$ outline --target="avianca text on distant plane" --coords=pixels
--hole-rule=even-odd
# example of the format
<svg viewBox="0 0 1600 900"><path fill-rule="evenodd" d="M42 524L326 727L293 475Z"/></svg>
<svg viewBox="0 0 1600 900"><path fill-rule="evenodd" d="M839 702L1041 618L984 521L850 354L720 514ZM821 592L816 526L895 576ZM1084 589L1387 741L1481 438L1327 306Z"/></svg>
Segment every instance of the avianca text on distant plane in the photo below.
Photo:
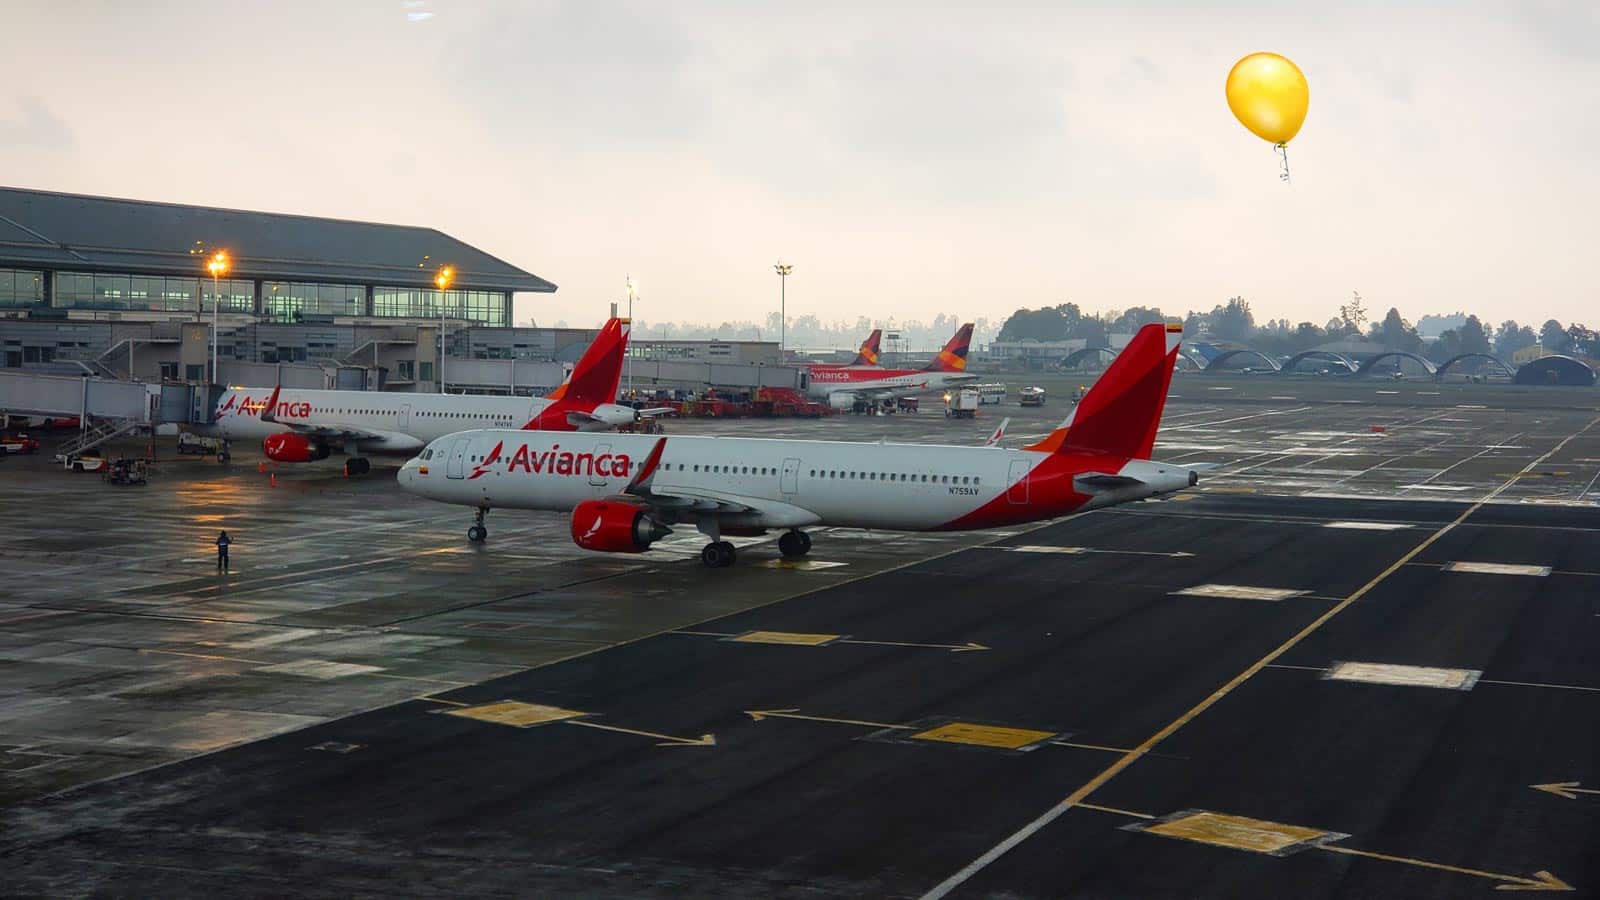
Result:
<svg viewBox="0 0 1600 900"><path fill-rule="evenodd" d="M859 400L873 402L924 391L941 391L958 384L976 380L977 376L966 372L967 356L974 324L968 323L962 326L934 359L924 369L890 369L874 365L827 366L821 365L809 367L808 394L825 400L835 409L848 409ZM858 353L858 362L865 355Z"/></svg>
<svg viewBox="0 0 1600 900"><path fill-rule="evenodd" d="M1181 325L1145 325L1060 426L1041 441L1023 449L690 436L664 438L644 435L539 434L507 430L475 430L441 437L404 465L397 477L403 490L440 501L478 507L469 540L484 540L486 511L495 507L567 512L573 540L587 550L640 553L678 525L691 525L710 538L701 559L712 568L732 564L735 550L722 536L782 531L777 547L784 556L803 556L811 547L807 526L839 526L911 531L982 529L1035 521L1173 492L1198 483L1196 470L1150 460L1181 337Z"/></svg>
<svg viewBox="0 0 1600 900"><path fill-rule="evenodd" d="M213 425L192 427L196 433L232 440L262 438L265 455L278 462L306 462L328 458L334 445L341 445L350 458L345 470L353 475L370 471L366 453L411 455L436 437L474 427L519 427L530 430L566 432L610 430L637 422L641 416L665 413L664 408L641 411L615 403L629 332L629 320L612 318L577 363L568 381L544 398L501 396L278 389L271 390L229 389L219 399Z"/></svg>

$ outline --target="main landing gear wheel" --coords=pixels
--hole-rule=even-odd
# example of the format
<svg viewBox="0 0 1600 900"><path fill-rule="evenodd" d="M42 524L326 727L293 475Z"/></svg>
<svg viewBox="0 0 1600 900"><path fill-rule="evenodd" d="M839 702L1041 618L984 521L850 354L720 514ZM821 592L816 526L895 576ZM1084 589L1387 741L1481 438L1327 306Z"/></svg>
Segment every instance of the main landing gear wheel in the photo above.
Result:
<svg viewBox="0 0 1600 900"><path fill-rule="evenodd" d="M783 534L778 541L778 547L782 555L786 558L791 558L803 556L808 553L812 545L812 541L809 535L800 531L791 531Z"/></svg>
<svg viewBox="0 0 1600 900"><path fill-rule="evenodd" d="M488 509L480 506L476 511L474 524L468 530L467 535L470 542L480 543L486 540L487 532L485 521Z"/></svg>
<svg viewBox="0 0 1600 900"><path fill-rule="evenodd" d="M719 568L731 566L735 560L735 548L731 543L724 541L718 541L705 546L702 551L702 562L709 568Z"/></svg>
<svg viewBox="0 0 1600 900"><path fill-rule="evenodd" d="M351 457L345 464L345 469L346 475L353 476L369 474L371 468L369 459L357 457Z"/></svg>

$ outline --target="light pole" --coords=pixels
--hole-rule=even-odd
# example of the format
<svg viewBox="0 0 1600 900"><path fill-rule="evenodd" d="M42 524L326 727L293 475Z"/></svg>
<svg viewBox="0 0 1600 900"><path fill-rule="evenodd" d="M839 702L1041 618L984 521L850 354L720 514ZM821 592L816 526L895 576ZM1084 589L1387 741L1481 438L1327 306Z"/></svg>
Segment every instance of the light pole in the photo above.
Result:
<svg viewBox="0 0 1600 900"><path fill-rule="evenodd" d="M636 294L636 285L629 274L626 278L626 284L628 296L628 319L631 327L633 304ZM625 349L627 365L627 391L631 396L633 389L631 366L632 352Z"/></svg>
<svg viewBox="0 0 1600 900"><path fill-rule="evenodd" d="M226 251L218 250L208 261L207 268L213 278L213 323L211 381L214 385L218 382L219 316L220 304L219 284L221 275L228 272L230 264Z"/></svg>
<svg viewBox="0 0 1600 900"><path fill-rule="evenodd" d="M786 341L786 279L794 267L790 264L783 264L780 260L774 267L775 271L780 277L780 365L783 361Z"/></svg>
<svg viewBox="0 0 1600 900"><path fill-rule="evenodd" d="M434 280L439 292L440 326L439 330L438 379L440 394L445 393L445 329L446 318L445 293L452 282L455 274L452 266L446 265L438 269Z"/></svg>

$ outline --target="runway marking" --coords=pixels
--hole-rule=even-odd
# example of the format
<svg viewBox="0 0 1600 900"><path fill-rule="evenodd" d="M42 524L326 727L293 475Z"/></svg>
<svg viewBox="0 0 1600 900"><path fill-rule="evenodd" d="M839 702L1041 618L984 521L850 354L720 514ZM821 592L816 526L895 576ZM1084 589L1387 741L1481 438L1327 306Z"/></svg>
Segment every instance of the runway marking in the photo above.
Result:
<svg viewBox="0 0 1600 900"><path fill-rule="evenodd" d="M1154 834L1161 836L1275 856L1285 856L1308 848L1320 842L1344 839L1348 835L1324 830L1202 810L1186 810L1157 820L1152 824L1140 823L1124 826L1125 830Z"/></svg>
<svg viewBox="0 0 1600 900"><path fill-rule="evenodd" d="M1584 692L1600 693L1600 687L1595 687L1541 683L1536 683L1490 679L1480 679L1479 684L1493 684L1507 686L1533 687L1551 689L1570 690Z"/></svg>
<svg viewBox="0 0 1600 900"><path fill-rule="evenodd" d="M1455 561L1444 565L1443 571L1452 572L1541 577L1548 577L1553 569L1547 566L1465 561Z"/></svg>
<svg viewBox="0 0 1600 900"><path fill-rule="evenodd" d="M989 549L1028 553L1073 555L1090 554L1113 554L1154 556L1174 558L1190 558L1196 555L1186 551L1150 551L1105 549L1074 546L1032 545L1002 546L990 545Z"/></svg>
<svg viewBox="0 0 1600 900"><path fill-rule="evenodd" d="M1275 602L1309 593L1305 590L1222 584L1204 584L1171 592L1175 595L1267 601Z"/></svg>
<svg viewBox="0 0 1600 900"><path fill-rule="evenodd" d="M444 714L515 727L523 728L590 715L590 713L546 705L507 700L481 705L445 710Z"/></svg>
<svg viewBox="0 0 1600 900"><path fill-rule="evenodd" d="M1325 672L1324 679L1389 685L1470 691L1482 675L1481 670L1460 669L1363 662L1336 662Z"/></svg>
<svg viewBox="0 0 1600 900"><path fill-rule="evenodd" d="M825 717L800 714L797 707L788 709L762 710L747 710L743 712L756 722L761 722L768 718L782 718L855 725L878 729L889 729L908 730L914 727L908 725L872 722L868 721Z"/></svg>
<svg viewBox="0 0 1600 900"><path fill-rule="evenodd" d="M1447 492L1459 492L1471 490L1473 486L1467 485L1435 485L1423 483L1402 485L1397 488L1400 490L1421 490Z"/></svg>
<svg viewBox="0 0 1600 900"><path fill-rule="evenodd" d="M1549 891L1574 891L1572 886L1545 870L1538 871L1530 878L1449 865L1423 860L1384 854L1331 844L1325 844L1317 848L1326 851L1445 871L1505 882L1496 886L1497 890L1517 891L1526 890Z"/></svg>
<svg viewBox="0 0 1600 900"><path fill-rule="evenodd" d="M909 735L909 739L964 744L1019 751L1028 749L1056 736L1056 732L964 722L957 721L945 724Z"/></svg>
<svg viewBox="0 0 1600 900"><path fill-rule="evenodd" d="M1159 822L1155 827L1139 824L1124 826L1122 830L1141 832L1153 831L1159 835L1253 851L1254 847L1237 847L1224 841L1210 840L1210 836L1226 833L1234 822L1245 839L1270 842L1275 834L1286 838L1295 833L1310 832L1328 835L1321 839L1313 838L1301 848L1291 843L1284 851L1266 853L1273 856L1285 856L1303 849L1313 849L1444 871L1503 882L1496 890L1574 891L1572 886L1545 870L1536 871L1531 878L1443 864L1421 859L1385 854L1348 847L1333 842L1346 839L1351 835L1197 810L1187 810L1164 818L1142 812L1084 802L1077 804L1076 808ZM1198 823L1200 836L1191 836L1184 827L1161 830L1163 825L1203 816L1213 817ZM1536 789L1566 786L1560 785L1532 785Z"/></svg>
<svg viewBox="0 0 1600 900"><path fill-rule="evenodd" d="M729 633L692 630L680 630L671 633L692 636L712 637L731 642L768 644L793 646L822 647L843 644L937 649L955 652L986 651L992 648L976 642L957 644L875 640L848 638L839 634L796 633L773 631L754 631L743 633Z"/></svg>
<svg viewBox="0 0 1600 900"><path fill-rule="evenodd" d="M753 631L741 635L724 637L727 640L735 642L815 646L821 646L837 641L843 635L835 634L797 633L770 631Z"/></svg>
<svg viewBox="0 0 1600 900"><path fill-rule="evenodd" d="M1407 523L1364 521L1336 521L1323 523L1323 527L1327 528L1353 530L1386 531L1408 529L1413 526Z"/></svg>
<svg viewBox="0 0 1600 900"><path fill-rule="evenodd" d="M1580 794L1600 795L1600 790L1581 788L1578 781L1529 785L1532 789L1570 800L1576 800Z"/></svg>
<svg viewBox="0 0 1600 900"><path fill-rule="evenodd" d="M507 700L486 704L443 710L443 714L519 728L529 728L557 723L654 738L661 742L657 746L714 746L716 742L713 734L704 734L697 738L686 738L642 730L604 724L582 719L596 714L547 705Z"/></svg>
<svg viewBox="0 0 1600 900"><path fill-rule="evenodd" d="M1454 529L1515 482L1509 480L1464 510L1453 520L1430 534L1376 576L1198 703L1054 805L925 893L924 900L939 900L1088 797L1162 742L1209 709L1370 592ZM1595 417L1524 468L1528 471L1560 451L1574 439L1600 423L1600 417Z"/></svg>
<svg viewBox="0 0 1600 900"><path fill-rule="evenodd" d="M757 566L766 568L811 571L816 571L849 565L843 562L812 560L793 560L780 558L767 560L756 563Z"/></svg>
<svg viewBox="0 0 1600 900"><path fill-rule="evenodd" d="M562 722L565 724L660 739L658 746L716 746L715 734L707 733L697 738L685 738L641 730L608 725L596 722L569 719Z"/></svg>

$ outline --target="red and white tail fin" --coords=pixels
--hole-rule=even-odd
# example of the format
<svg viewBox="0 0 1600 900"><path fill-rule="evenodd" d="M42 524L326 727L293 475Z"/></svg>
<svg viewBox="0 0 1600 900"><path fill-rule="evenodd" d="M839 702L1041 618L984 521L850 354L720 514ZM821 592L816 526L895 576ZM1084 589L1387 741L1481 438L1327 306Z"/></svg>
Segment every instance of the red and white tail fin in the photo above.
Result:
<svg viewBox="0 0 1600 900"><path fill-rule="evenodd" d="M881 329L874 329L860 347L857 356L850 365L855 366L878 366L880 357L880 351Z"/></svg>
<svg viewBox="0 0 1600 900"><path fill-rule="evenodd" d="M966 372L967 356L974 326L972 322L962 325L937 356L925 367L923 371L952 372Z"/></svg>
<svg viewBox="0 0 1600 900"><path fill-rule="evenodd" d="M551 400L563 400L573 404L600 404L616 402L631 321L624 318L612 318L604 326L597 337L581 357L567 380L545 397Z"/></svg>
<svg viewBox="0 0 1600 900"><path fill-rule="evenodd" d="M1058 428L1041 441L1025 449L1046 452L1102 454L1131 459L1149 459L1166 400L1181 337L1182 325L1153 323L1142 327Z"/></svg>

